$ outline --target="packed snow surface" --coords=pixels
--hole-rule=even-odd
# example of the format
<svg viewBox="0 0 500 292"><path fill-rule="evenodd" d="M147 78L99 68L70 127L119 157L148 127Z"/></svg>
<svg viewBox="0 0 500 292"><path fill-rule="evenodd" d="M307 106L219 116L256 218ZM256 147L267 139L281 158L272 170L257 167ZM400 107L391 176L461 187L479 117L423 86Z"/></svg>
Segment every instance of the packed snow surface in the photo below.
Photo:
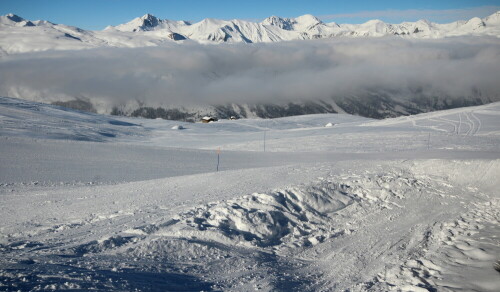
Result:
<svg viewBox="0 0 500 292"><path fill-rule="evenodd" d="M343 114L324 114L271 119L220 120L212 123L181 123L177 121L138 119L92 114L11 98L0 98L0 290L60 290L265 291L499 291L500 273L493 268L500 259L500 181L500 103L430 113L384 120L375 120Z"/></svg>

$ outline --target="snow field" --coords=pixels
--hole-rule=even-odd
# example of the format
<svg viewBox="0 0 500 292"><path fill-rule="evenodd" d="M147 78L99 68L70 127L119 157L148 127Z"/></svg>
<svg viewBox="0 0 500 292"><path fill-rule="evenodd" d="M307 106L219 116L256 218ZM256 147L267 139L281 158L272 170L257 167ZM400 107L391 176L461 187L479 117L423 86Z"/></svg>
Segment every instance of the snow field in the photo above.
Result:
<svg viewBox="0 0 500 292"><path fill-rule="evenodd" d="M498 212L494 212L496 205L490 206L487 193L478 192L481 186L473 187L477 180L461 180L462 186L456 187L452 170L450 176L437 176L436 171L460 169L463 164L495 173L500 166L499 160L488 163L465 161L448 162L442 161L410 161L405 163L383 162L347 162L320 168L323 174L308 184L269 192L244 195L221 201L212 201L193 207L189 204L179 208L176 214L170 206L157 209L140 208L143 213L124 211L110 214L94 215L86 221L67 225L56 224L51 229L41 233L32 233L33 227L23 224L30 240L15 241L2 246L9 272L2 272L3 283L16 282L22 273L29 281L25 285L31 289L64 288L64 275L79 274L67 281L80 288L127 289L145 284L127 274L132 270L150 273L169 273L165 280L155 280L155 287L174 287L186 274L194 279L186 289L211 289L238 290L250 287L268 290L282 289L329 290L333 287L380 291L396 287L410 291L440 287L447 290L450 284L442 279L442 274L452 278L450 265L460 263L462 269L469 270L480 262L484 266L489 265L492 271L497 245L488 245L488 241L498 236L497 224L492 224L485 240L472 240L446 234L476 234L466 229L478 230L478 222L498 222ZM54 272L48 268L50 262L67 267L59 276L44 277L40 275ZM470 244L469 255L462 255L464 262L454 253L454 249L464 249L463 242ZM475 216L461 214L473 200L477 202ZM429 174L420 173L431 165L437 169ZM102 278L100 270L108 271L111 281ZM384 267L391 267L391 262L395 268L382 272ZM35 268L30 274L24 267ZM92 230L91 234L82 236L86 230ZM14 236L20 238L26 236L22 233ZM77 272L82 267L92 267ZM350 270L347 274L338 270Z"/></svg>
<svg viewBox="0 0 500 292"><path fill-rule="evenodd" d="M500 250L498 176L500 172L498 122L500 105L494 104L378 121L343 115L314 115L270 120L243 120L198 124L101 116L60 109L56 107L10 99L2 99L0 105L0 290L75 290L259 291L498 291L498 273L494 268ZM215 172L216 147L221 147L221 171ZM265 129L267 134L266 153L259 147ZM182 131L171 128L179 125L185 127ZM101 136L102 130L115 136ZM426 139L431 132L430 150ZM329 121L335 126L324 127Z"/></svg>

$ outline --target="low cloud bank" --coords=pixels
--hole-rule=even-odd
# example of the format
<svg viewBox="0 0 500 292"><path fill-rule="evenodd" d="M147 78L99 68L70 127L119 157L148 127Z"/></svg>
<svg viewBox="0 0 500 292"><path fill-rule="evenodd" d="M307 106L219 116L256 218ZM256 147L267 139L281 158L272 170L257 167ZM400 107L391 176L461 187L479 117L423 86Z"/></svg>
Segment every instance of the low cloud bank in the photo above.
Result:
<svg viewBox="0 0 500 292"><path fill-rule="evenodd" d="M174 44L162 47L134 48L109 48L74 51L54 51L6 56L0 60L0 95L48 102L59 100L88 99L107 111L113 106L140 104L151 106L192 105L231 103L254 103L336 98L346 96L354 96L371 92L388 92L406 98L418 95L464 97L479 93L487 101L500 100L500 39L470 37L435 40L407 40L399 38L341 39L246 45L222 45Z"/></svg>

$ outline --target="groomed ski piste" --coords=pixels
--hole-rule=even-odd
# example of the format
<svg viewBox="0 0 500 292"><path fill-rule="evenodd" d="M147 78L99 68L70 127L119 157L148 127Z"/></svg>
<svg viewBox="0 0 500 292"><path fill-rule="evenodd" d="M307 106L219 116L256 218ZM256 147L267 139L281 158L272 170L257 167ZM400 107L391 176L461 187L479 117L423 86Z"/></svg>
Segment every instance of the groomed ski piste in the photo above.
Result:
<svg viewBox="0 0 500 292"><path fill-rule="evenodd" d="M500 291L500 274L494 267L500 259L500 103L442 111L384 120L375 120L342 114L324 114L271 119L222 120L206 124L97 115L11 98L0 98L0 290L13 291L69 290L172 291Z"/></svg>

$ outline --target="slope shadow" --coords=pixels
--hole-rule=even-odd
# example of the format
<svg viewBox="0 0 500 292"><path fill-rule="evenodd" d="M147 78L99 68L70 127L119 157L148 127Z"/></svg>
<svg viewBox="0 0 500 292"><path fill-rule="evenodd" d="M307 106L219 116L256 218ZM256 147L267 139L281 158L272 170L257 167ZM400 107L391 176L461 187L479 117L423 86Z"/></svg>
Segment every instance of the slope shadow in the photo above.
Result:
<svg viewBox="0 0 500 292"><path fill-rule="evenodd" d="M315 280L311 279L304 275L302 269L310 265L307 262L289 257L285 257L272 253L243 247L229 246L218 242L193 239L184 239L188 242L228 251L247 259L251 259L255 261L258 270L247 271L251 274L256 275L260 273L262 277L271 279L272 291L311 291L310 288ZM235 273L235 277L238 277L239 273ZM232 281L238 282L237 278ZM244 276L244 274L240 274L239 277Z"/></svg>
<svg viewBox="0 0 500 292"><path fill-rule="evenodd" d="M192 276L178 273L142 271L137 269L128 268L117 271L110 270L94 269L91 266L83 268L65 264L39 263L31 262L28 264L20 262L15 268L7 269L3 270L7 272L0 275L1 290L9 291L56 290L102 290L109 291L113 290L126 291L131 291L135 290L144 291L213 291L213 283L209 283Z"/></svg>

